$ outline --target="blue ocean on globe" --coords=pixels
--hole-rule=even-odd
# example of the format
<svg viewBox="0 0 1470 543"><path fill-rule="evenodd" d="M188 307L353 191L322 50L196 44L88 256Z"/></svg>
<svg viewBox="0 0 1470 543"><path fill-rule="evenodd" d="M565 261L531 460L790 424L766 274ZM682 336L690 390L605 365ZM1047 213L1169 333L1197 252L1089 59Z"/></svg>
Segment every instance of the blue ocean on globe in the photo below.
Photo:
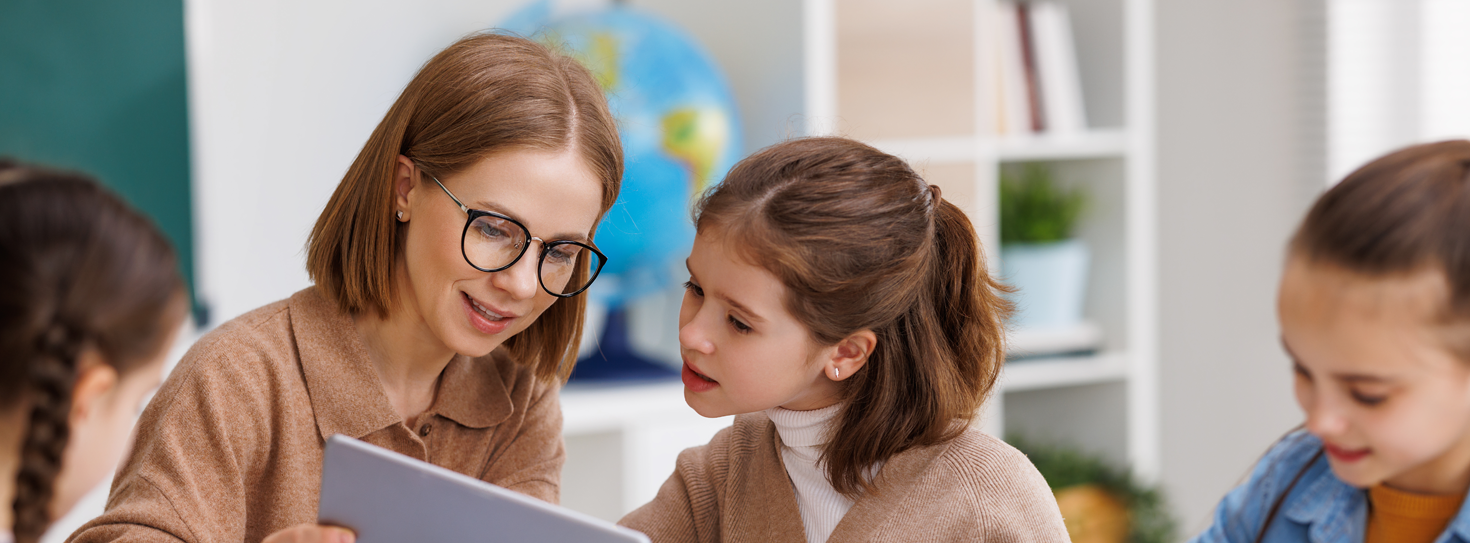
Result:
<svg viewBox="0 0 1470 543"><path fill-rule="evenodd" d="M727 80L708 53L684 31L653 15L621 5L555 17L552 2L543 0L527 5L502 24L501 28L565 50L590 69L607 95L619 127L625 154L625 173L619 198L600 225L594 242L610 259L589 294L613 309L639 297L670 287L692 246L694 231L689 215L693 199L722 178L740 157L740 130L737 111Z"/></svg>

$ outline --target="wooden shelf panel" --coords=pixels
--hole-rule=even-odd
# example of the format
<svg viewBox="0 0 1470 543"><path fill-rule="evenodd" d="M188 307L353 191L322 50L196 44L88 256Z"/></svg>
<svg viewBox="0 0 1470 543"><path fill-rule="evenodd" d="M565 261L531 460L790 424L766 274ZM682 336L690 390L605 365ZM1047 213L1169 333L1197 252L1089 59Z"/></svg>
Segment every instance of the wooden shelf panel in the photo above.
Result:
<svg viewBox="0 0 1470 543"><path fill-rule="evenodd" d="M844 0L832 3L835 19L836 79L835 100L839 119L838 132L858 138L900 138L940 134L975 134L975 73L974 20L976 3L971 0L929 0L922 2L894 2L887 0Z"/></svg>

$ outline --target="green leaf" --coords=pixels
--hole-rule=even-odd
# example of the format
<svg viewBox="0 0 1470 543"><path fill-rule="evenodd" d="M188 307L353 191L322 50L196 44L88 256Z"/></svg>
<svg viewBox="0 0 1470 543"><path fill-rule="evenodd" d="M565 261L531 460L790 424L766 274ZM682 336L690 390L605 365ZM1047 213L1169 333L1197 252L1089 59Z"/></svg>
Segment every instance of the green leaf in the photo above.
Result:
<svg viewBox="0 0 1470 543"><path fill-rule="evenodd" d="M1086 195L1080 190L1065 190L1055 185L1051 171L1047 166L1037 163L1028 163L1016 168L1005 168L1001 170L1000 189L1000 233L1002 243L1046 243L1070 239L1077 222L1086 206Z"/></svg>

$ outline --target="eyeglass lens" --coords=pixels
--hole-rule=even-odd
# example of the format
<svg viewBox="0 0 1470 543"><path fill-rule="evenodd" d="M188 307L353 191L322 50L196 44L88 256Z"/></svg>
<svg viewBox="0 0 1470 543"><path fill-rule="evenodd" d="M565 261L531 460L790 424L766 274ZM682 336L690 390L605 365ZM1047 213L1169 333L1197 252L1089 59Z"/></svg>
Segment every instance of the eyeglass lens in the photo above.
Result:
<svg viewBox="0 0 1470 543"><path fill-rule="evenodd" d="M526 249L529 238L528 233L518 224L496 216L486 215L474 218L465 233L463 247L466 258L477 267L484 269L502 269L514 263ZM546 243L541 255L538 267L541 282L549 292L567 294L579 291L592 279L590 272L573 282L579 258L589 264L589 271L595 271L601 268L600 256L583 245L574 242L559 241Z"/></svg>

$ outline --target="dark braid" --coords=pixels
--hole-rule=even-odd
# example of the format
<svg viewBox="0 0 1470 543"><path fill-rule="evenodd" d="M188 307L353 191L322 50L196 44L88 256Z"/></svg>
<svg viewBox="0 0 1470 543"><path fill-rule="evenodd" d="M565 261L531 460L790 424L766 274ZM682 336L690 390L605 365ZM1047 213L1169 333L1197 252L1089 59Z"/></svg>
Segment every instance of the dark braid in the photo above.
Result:
<svg viewBox="0 0 1470 543"><path fill-rule="evenodd" d="M0 342L0 412L23 408L28 411L15 488L13 531L16 543L37 542L52 520L56 482L70 435L69 418L81 354L92 349L121 376L155 356L185 313L182 279L172 247L151 222L89 177L17 165L0 160L0 263Z"/></svg>
<svg viewBox="0 0 1470 543"><path fill-rule="evenodd" d="M21 460L16 482L13 533L18 543L25 543L40 540L50 522L48 507L52 500L54 481L61 468L62 456L69 438L68 416L71 404L71 392L77 370L77 362L82 342L61 325L54 325L38 339L40 356L30 363L28 399L31 403L27 435L21 450Z"/></svg>

